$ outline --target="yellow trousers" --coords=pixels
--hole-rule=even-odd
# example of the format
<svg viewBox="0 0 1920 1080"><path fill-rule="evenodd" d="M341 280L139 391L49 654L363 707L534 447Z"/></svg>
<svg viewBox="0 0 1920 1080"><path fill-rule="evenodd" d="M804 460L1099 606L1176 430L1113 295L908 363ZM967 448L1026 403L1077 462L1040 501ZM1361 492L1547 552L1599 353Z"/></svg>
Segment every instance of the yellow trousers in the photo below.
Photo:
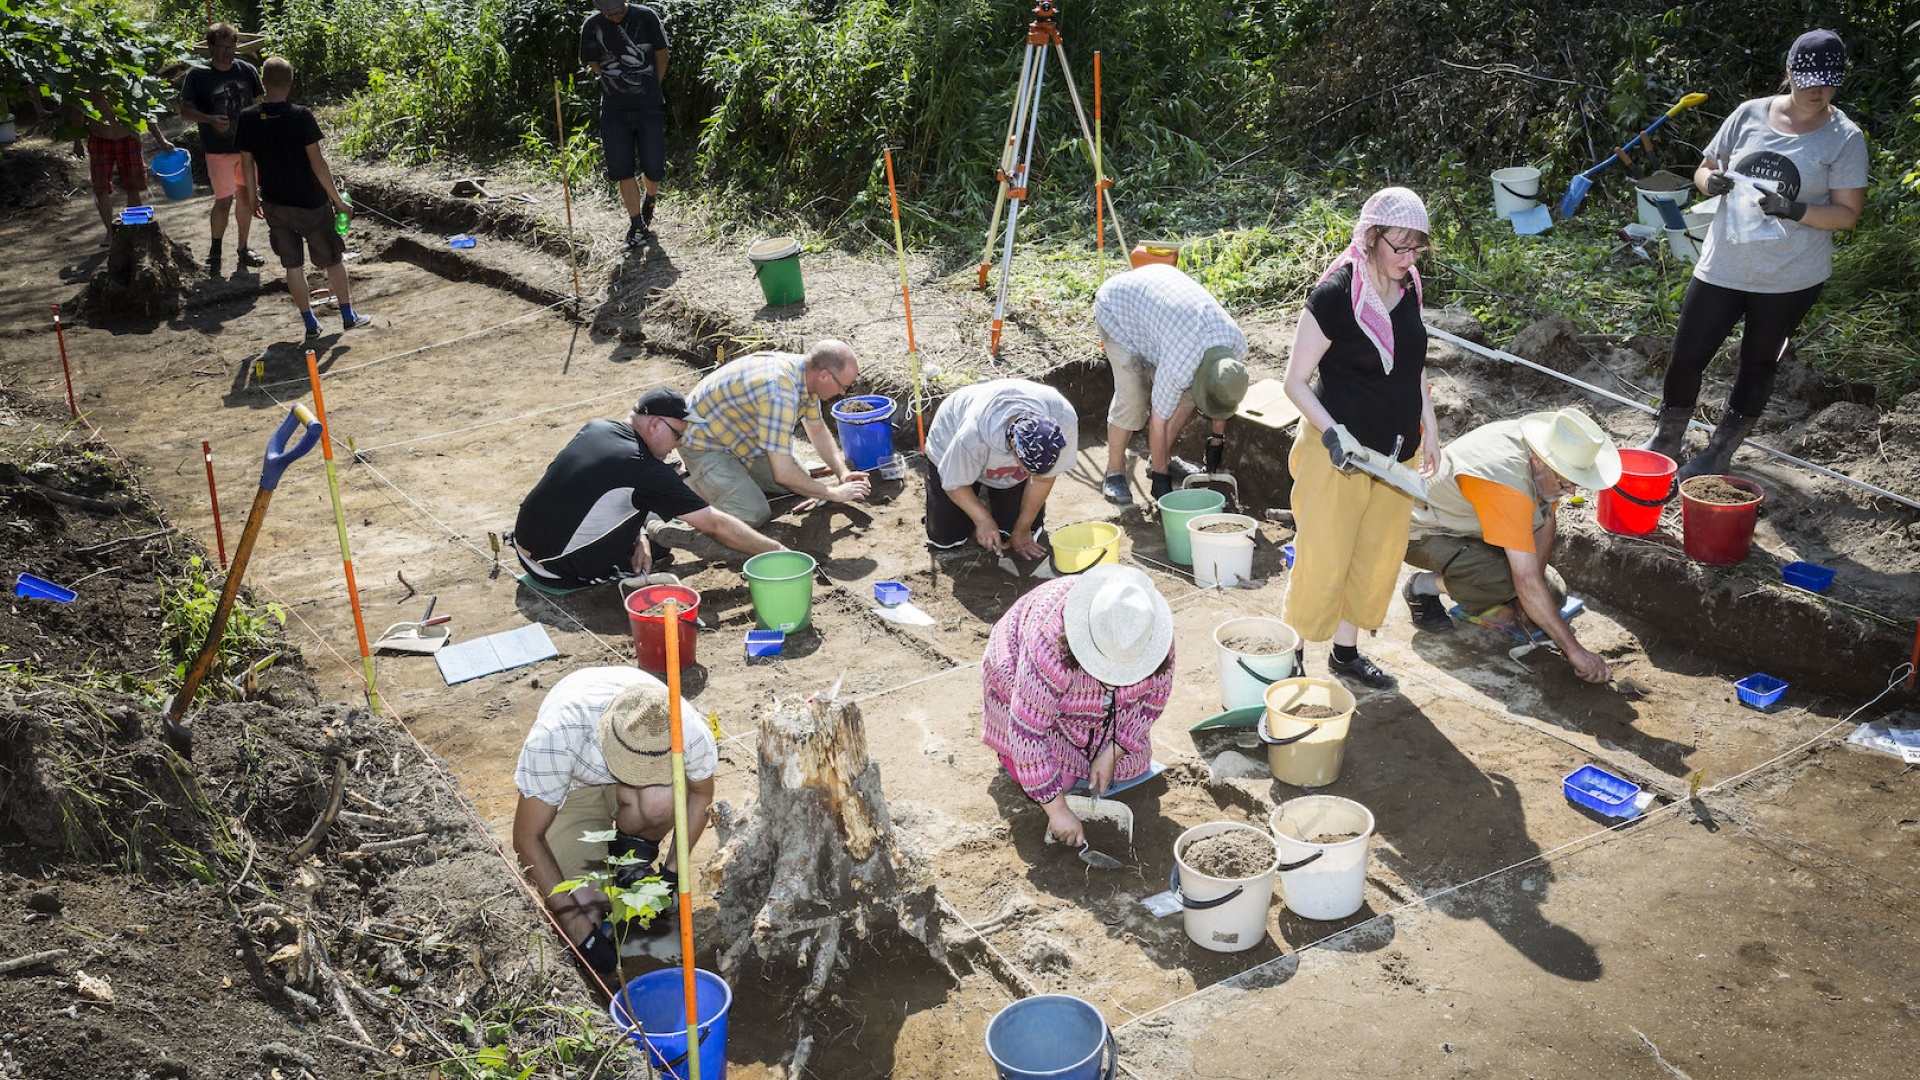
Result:
<svg viewBox="0 0 1920 1080"><path fill-rule="evenodd" d="M1284 621L1308 641L1329 641L1342 620L1364 630L1376 630L1385 619L1406 550L1413 498L1362 473L1343 473L1333 467L1319 431L1303 420L1288 462L1294 479L1291 502L1297 528L1294 563L1284 609Z"/></svg>

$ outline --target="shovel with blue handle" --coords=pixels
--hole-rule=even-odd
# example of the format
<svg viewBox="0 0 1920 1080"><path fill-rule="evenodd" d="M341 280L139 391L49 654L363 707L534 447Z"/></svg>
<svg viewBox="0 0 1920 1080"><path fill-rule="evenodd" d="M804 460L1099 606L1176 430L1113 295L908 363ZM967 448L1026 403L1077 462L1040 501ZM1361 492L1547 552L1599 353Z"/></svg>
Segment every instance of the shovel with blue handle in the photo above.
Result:
<svg viewBox="0 0 1920 1080"><path fill-rule="evenodd" d="M1573 178L1559 208L1560 217L1565 218L1573 215L1590 189L1595 177L1614 162L1628 162L1628 152L1650 140L1651 134L1669 119L1688 109L1706 101L1708 95L1701 93L1688 93L1679 102L1612 154Z"/></svg>
<svg viewBox="0 0 1920 1080"><path fill-rule="evenodd" d="M286 469L315 446L323 430L319 419L303 404L295 404L274 433L267 447L259 486L241 538L235 551L206 640L170 705L164 727L165 741L178 755L191 756L192 730L180 722L216 657L240 585L273 492ZM304 423L306 429L297 442L292 442L296 429Z"/></svg>

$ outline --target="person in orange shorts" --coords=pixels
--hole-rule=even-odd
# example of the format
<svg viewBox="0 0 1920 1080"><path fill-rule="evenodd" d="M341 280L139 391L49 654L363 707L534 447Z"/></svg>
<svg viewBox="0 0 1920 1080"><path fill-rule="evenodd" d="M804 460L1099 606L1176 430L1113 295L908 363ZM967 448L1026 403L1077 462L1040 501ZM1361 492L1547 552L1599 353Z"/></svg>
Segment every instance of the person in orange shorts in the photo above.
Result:
<svg viewBox="0 0 1920 1080"><path fill-rule="evenodd" d="M266 259L247 246L257 206L242 177L241 154L233 140L241 111L261 101L266 92L256 67L236 55L239 34L232 25L222 22L211 25L205 35L210 65L190 69L183 80L177 107L182 118L198 123L201 146L215 200L210 211L210 245L205 267L210 275L219 276L229 212L237 209L236 272L266 266Z"/></svg>

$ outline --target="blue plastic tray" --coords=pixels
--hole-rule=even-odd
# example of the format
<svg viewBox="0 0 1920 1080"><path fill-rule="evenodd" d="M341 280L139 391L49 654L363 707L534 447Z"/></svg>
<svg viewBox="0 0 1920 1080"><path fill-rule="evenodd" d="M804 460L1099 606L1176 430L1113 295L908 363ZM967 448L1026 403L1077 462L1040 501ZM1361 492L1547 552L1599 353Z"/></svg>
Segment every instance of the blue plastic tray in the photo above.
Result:
<svg viewBox="0 0 1920 1080"><path fill-rule="evenodd" d="M1281 550L1284 563L1287 569L1292 569L1295 561L1295 546L1291 542L1282 546Z"/></svg>
<svg viewBox="0 0 1920 1080"><path fill-rule="evenodd" d="M750 657L777 656L783 653L785 634L777 630L751 630L746 633L746 654Z"/></svg>
<svg viewBox="0 0 1920 1080"><path fill-rule="evenodd" d="M874 595L877 602L884 606L890 607L906 602L910 595L910 588L901 583L893 581L883 581L874 583Z"/></svg>
<svg viewBox="0 0 1920 1080"><path fill-rule="evenodd" d="M1831 586L1835 576L1835 569L1803 561L1795 561L1782 567L1783 578L1786 584L1816 593L1822 593Z"/></svg>
<svg viewBox="0 0 1920 1080"><path fill-rule="evenodd" d="M1585 765L1563 779L1563 790L1568 799L1606 816L1620 818L1635 816L1638 812L1634 804L1641 791L1639 786L1592 765Z"/></svg>
<svg viewBox="0 0 1920 1080"><path fill-rule="evenodd" d="M1752 708L1763 710L1773 706L1782 696L1790 684L1775 677L1761 673L1756 673L1734 683L1740 701Z"/></svg>
<svg viewBox="0 0 1920 1080"><path fill-rule="evenodd" d="M139 225L150 224L153 219L153 209L149 206L139 206L135 207L127 207L118 214L120 224L127 225Z"/></svg>

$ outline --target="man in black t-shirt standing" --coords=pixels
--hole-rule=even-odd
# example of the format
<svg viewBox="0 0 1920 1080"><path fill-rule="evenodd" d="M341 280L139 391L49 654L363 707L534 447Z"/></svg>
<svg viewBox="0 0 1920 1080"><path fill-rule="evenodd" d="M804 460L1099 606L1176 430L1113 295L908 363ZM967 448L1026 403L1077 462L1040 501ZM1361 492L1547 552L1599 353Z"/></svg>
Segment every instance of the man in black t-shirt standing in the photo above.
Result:
<svg viewBox="0 0 1920 1080"><path fill-rule="evenodd" d="M255 207L251 192L242 182L240 154L234 143L235 126L242 111L258 102L265 91L259 74L249 62L236 58L237 32L229 23L214 23L206 33L210 66L191 68L183 80L177 108L183 118L197 123L206 165L215 200L210 212L210 244L206 264L208 274L219 276L222 248L230 210L238 202L236 271L265 266L267 261L247 246Z"/></svg>
<svg viewBox="0 0 1920 1080"><path fill-rule="evenodd" d="M665 461L688 427L687 401L680 393L662 388L643 394L625 421L598 419L589 421L564 448L520 506L511 540L520 561L533 579L552 588L573 589L650 572L656 555L653 546L673 542L702 558L717 559L731 552L749 556L783 548L732 515L706 504ZM683 521L690 529L649 528L649 516Z"/></svg>
<svg viewBox="0 0 1920 1080"><path fill-rule="evenodd" d="M601 87L600 123L607 177L617 185L631 223L624 243L631 249L649 237L657 187L664 176L665 162L663 85L670 53L668 40L658 16L651 8L618 0L595 0L600 12L588 18L581 29L580 59L599 76Z"/></svg>
<svg viewBox="0 0 1920 1080"><path fill-rule="evenodd" d="M294 72L286 59L270 56L262 66L267 101L242 111L234 140L242 154L246 187L264 208L273 249L285 270L288 289L301 315L308 340L322 333L312 307L303 264L303 245L316 268L324 269L339 308L344 330L370 326L372 317L354 312L344 260L345 240L335 228L335 214L351 212L351 206L341 198L320 145L323 135L310 109L288 101Z"/></svg>

